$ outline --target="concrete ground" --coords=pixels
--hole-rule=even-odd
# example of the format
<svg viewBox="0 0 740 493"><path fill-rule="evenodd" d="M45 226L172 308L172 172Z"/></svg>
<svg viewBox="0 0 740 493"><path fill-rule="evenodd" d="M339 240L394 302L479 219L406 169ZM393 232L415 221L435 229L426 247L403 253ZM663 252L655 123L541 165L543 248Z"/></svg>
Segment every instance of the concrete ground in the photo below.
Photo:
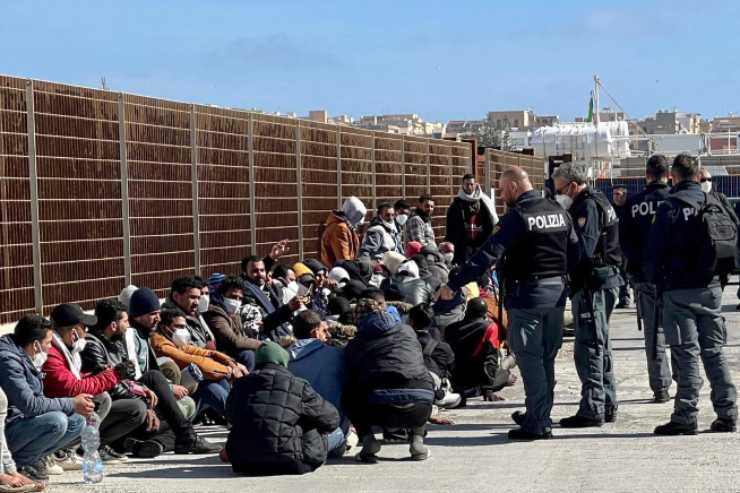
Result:
<svg viewBox="0 0 740 493"><path fill-rule="evenodd" d="M653 404L647 381L642 333L637 331L634 310L618 310L613 317L612 326L620 404L618 421L598 429L577 430L553 429L553 440L514 444L506 439L506 433L512 426L510 412L522 408L523 390L521 383L504 391L507 401L491 403L472 400L468 408L444 413L455 420L454 426L432 426L427 439L433 456L425 462L408 462L406 445L383 446L382 461L376 465L358 464L350 457L324 466L312 474L296 477L249 478L236 476L214 456L174 456L170 454L151 460L132 460L124 466L108 468L103 484L92 487L81 485L81 473L69 473L52 481L50 492L78 492L85 491L166 493L248 491L271 492L419 491L430 492L464 491L583 492L606 491L614 492L663 491L740 492L740 434L701 434L689 437L657 437L652 434L654 427L668 421L673 403ZM553 417L556 421L575 412L579 398L580 387L572 359L572 340L566 340L557 362L558 383ZM725 296L728 337L727 352L735 383L740 383L740 313L735 312L734 286ZM700 429L707 429L715 416L709 398L709 386L705 381L700 406ZM225 440L226 432L222 429L206 429L204 434L217 441Z"/></svg>

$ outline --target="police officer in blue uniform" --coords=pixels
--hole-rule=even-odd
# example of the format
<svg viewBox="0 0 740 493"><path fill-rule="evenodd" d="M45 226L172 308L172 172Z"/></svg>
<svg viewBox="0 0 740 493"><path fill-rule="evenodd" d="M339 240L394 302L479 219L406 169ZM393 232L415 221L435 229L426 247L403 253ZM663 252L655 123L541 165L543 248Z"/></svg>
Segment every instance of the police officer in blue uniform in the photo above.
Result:
<svg viewBox="0 0 740 493"><path fill-rule="evenodd" d="M516 412L512 417L520 427L509 431L508 435L511 440L534 440L552 437L550 415L553 404L555 382L554 367L555 358L562 343L562 330L566 291L565 280L569 259L577 261L579 245L569 215L554 201L543 198L541 193L533 189L526 172L517 167L511 167L502 174L500 182L500 195L509 207L494 233L472 258L463 265L459 273L451 278L440 294L442 299L449 299L465 284L479 278L482 272L497 264L497 272L505 287L505 305L508 311L509 329L509 344L516 358L524 382L526 413Z"/></svg>
<svg viewBox="0 0 740 493"><path fill-rule="evenodd" d="M669 422L655 428L655 433L661 435L691 435L697 433L698 400L701 386L700 361L703 365L711 387L711 399L717 418L711 425L710 432L735 432L738 417L736 389L732 382L729 364L723 350L727 335L727 329L721 311L722 290L717 268L706 261L710 256L704 249L709 235L699 211L710 198L701 189L698 180L698 166L695 158L683 153L674 159L671 169L674 187L669 197L658 209L654 226L651 230L648 245L648 280L654 282L663 293L663 319L665 336L678 366L678 389L675 399L674 411Z"/></svg>
<svg viewBox="0 0 740 493"><path fill-rule="evenodd" d="M628 199L624 216L620 224L620 238L623 251L627 259L627 272L636 293L638 308L638 315L641 319L646 350L649 385L654 394L654 402L661 403L670 400L669 389L671 384L672 376L668 361L665 339L660 321L659 304L656 298L656 286L646 280L647 243L656 212L669 195L668 177L669 163L664 155L656 154L648 159L646 166L646 189Z"/></svg>
<svg viewBox="0 0 740 493"><path fill-rule="evenodd" d="M573 428L600 426L605 422L615 422L617 410L616 385L613 370L612 348L609 337L609 318L616 304L619 288L624 282L620 274L622 258L619 242L617 215L607 198L600 192L588 186L588 167L580 163L565 163L556 169L552 174L556 190L556 199L562 206L570 211L583 251L581 261L570 269L572 309L575 325L574 357L576 369L582 384L581 399L576 415L561 420L560 427Z"/></svg>

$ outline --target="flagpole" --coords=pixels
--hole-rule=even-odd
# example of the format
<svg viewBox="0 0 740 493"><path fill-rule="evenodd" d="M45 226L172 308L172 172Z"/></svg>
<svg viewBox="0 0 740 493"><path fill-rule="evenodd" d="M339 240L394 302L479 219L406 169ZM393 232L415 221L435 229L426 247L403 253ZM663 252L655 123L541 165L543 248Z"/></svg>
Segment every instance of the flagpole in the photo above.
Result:
<svg viewBox="0 0 740 493"><path fill-rule="evenodd" d="M595 73L594 78L594 119L593 119L595 128L594 141L594 159L592 159L592 179L596 180L595 179L596 175L595 168L596 158L598 155L598 135L600 119L599 83L598 77Z"/></svg>

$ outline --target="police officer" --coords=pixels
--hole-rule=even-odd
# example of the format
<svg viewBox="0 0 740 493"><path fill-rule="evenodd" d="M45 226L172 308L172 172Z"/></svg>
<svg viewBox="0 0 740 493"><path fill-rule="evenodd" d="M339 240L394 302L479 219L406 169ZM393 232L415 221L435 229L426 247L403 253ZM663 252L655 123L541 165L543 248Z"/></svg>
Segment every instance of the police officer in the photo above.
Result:
<svg viewBox="0 0 740 493"><path fill-rule="evenodd" d="M565 163L556 169L552 175L556 189L556 200L570 212L583 250L583 255L579 263L571 267L571 299L576 332L574 350L575 365L582 384L581 401L576 415L560 420L561 427L574 428L600 426L605 422L612 422L616 420L617 403L611 344L609 338L608 322L617 300L619 286L624 282L619 273L622 258L618 234L618 221L615 211L604 195L588 186L588 168L582 163Z"/></svg>
<svg viewBox="0 0 740 493"><path fill-rule="evenodd" d="M697 250L706 240L707 230L698 214L698 206L707 199L697 180L697 163L695 157L680 153L674 160L671 169L674 187L668 198L658 209L654 226L651 230L648 245L648 279L656 283L663 291L663 317L665 336L678 365L678 389L671 421L654 429L657 435L697 434L698 395L703 382L700 372L700 358L711 386L711 400L718 417L711 425L710 432L735 432L737 420L736 389L731 380L730 367L722 350L726 340L726 327L721 312L721 289L719 276L705 265Z"/></svg>
<svg viewBox="0 0 740 493"><path fill-rule="evenodd" d="M627 272L635 289L638 307L638 315L641 319L646 350L649 385L654 394L654 402L663 403L670 400L669 391L671 383L671 373L668 362L665 340L661 324L655 285L646 281L645 267L648 238L658 207L668 197L669 189L667 182L669 164L664 155L656 154L648 159L646 166L646 188L641 192L629 198L627 202L625 214L620 224L620 238L622 247L627 260Z"/></svg>
<svg viewBox="0 0 740 493"><path fill-rule="evenodd" d="M524 382L526 413L516 412L512 417L520 428L509 431L509 438L515 440L533 440L551 437L551 412L555 385L554 361L562 342L563 315L566 295L564 277L567 272L568 257L578 258L578 242L569 215L552 200L542 198L541 193L534 190L525 171L517 167L511 167L501 175L500 192L509 209L494 233L480 249L442 289L440 295L442 299L451 299L454 293L467 283L479 278L480 274L499 262L498 272L505 285L509 325L509 344L515 355Z"/></svg>

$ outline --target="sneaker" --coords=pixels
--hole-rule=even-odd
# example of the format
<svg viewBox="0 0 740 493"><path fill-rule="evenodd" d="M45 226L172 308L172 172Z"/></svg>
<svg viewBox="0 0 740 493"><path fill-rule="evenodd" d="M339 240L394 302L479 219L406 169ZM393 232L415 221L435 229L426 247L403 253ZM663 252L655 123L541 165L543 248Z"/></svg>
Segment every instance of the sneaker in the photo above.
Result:
<svg viewBox="0 0 740 493"><path fill-rule="evenodd" d="M53 453L53 459L57 465L61 467L63 471L69 471L82 470L82 458L78 454L71 450L63 450ZM54 474L50 468L49 470L50 474Z"/></svg>
<svg viewBox="0 0 740 493"><path fill-rule="evenodd" d="M64 469L58 464L56 459L55 459L53 454L43 459L43 461L46 467L46 472L50 475L64 475Z"/></svg>
<svg viewBox="0 0 740 493"><path fill-rule="evenodd" d="M24 475L30 479L34 481L49 481L49 473L47 467L47 458L42 458L34 464L22 466L18 468L18 472Z"/></svg>
<svg viewBox="0 0 740 493"><path fill-rule="evenodd" d="M692 424L684 424L671 421L666 424L658 426L654 429L654 434L666 436L687 435L697 435L697 427L696 423Z"/></svg>
<svg viewBox="0 0 740 493"><path fill-rule="evenodd" d="M428 447L424 443L423 439L424 439L423 435L419 434L412 434L410 441L410 449L411 459L417 461L423 461L427 459L432 455Z"/></svg>
<svg viewBox="0 0 740 493"><path fill-rule="evenodd" d="M600 427L603 425L604 421L600 419L587 418L579 415L577 415L570 417L561 419L560 424L561 428L575 428L596 427Z"/></svg>
<svg viewBox="0 0 740 493"><path fill-rule="evenodd" d="M181 441L176 440L175 449L175 454L203 454L218 453L222 447L211 443L205 439L196 435L190 439Z"/></svg>
<svg viewBox="0 0 740 493"><path fill-rule="evenodd" d="M123 441L123 447L124 451L138 458L153 458L158 456L163 453L164 447L158 442L154 440L138 440L134 438L128 437Z"/></svg>
<svg viewBox="0 0 740 493"><path fill-rule="evenodd" d="M442 408L456 408L460 404L462 400L462 396L457 393L447 392L443 398L436 401L435 402L436 405Z"/></svg>
<svg viewBox="0 0 740 493"><path fill-rule="evenodd" d="M109 446L105 445L99 449L99 453L101 460L104 464L117 464L126 463L127 459L126 455L118 453Z"/></svg>
<svg viewBox="0 0 740 493"><path fill-rule="evenodd" d="M519 441L531 441L545 439L549 439L553 437L552 432L547 429L542 433L537 433L524 430L521 428L510 430L507 435L510 440Z"/></svg>
<svg viewBox="0 0 740 493"><path fill-rule="evenodd" d="M732 433L737 431L737 426L736 421L728 418L718 418L712 423L709 431L717 433Z"/></svg>
<svg viewBox="0 0 740 493"><path fill-rule="evenodd" d="M364 463L377 463L377 454L381 449L381 443L377 440L375 438L373 434L369 434L363 438L361 451L356 456L357 460Z"/></svg>
<svg viewBox="0 0 740 493"><path fill-rule="evenodd" d="M656 403L665 403L671 400L671 399L670 395L668 391L659 391L654 394L654 397L653 402Z"/></svg>
<svg viewBox="0 0 740 493"><path fill-rule="evenodd" d="M348 453L353 447L357 447L359 443L359 439L357 435L353 429L350 429L347 434L346 439L346 445Z"/></svg>

